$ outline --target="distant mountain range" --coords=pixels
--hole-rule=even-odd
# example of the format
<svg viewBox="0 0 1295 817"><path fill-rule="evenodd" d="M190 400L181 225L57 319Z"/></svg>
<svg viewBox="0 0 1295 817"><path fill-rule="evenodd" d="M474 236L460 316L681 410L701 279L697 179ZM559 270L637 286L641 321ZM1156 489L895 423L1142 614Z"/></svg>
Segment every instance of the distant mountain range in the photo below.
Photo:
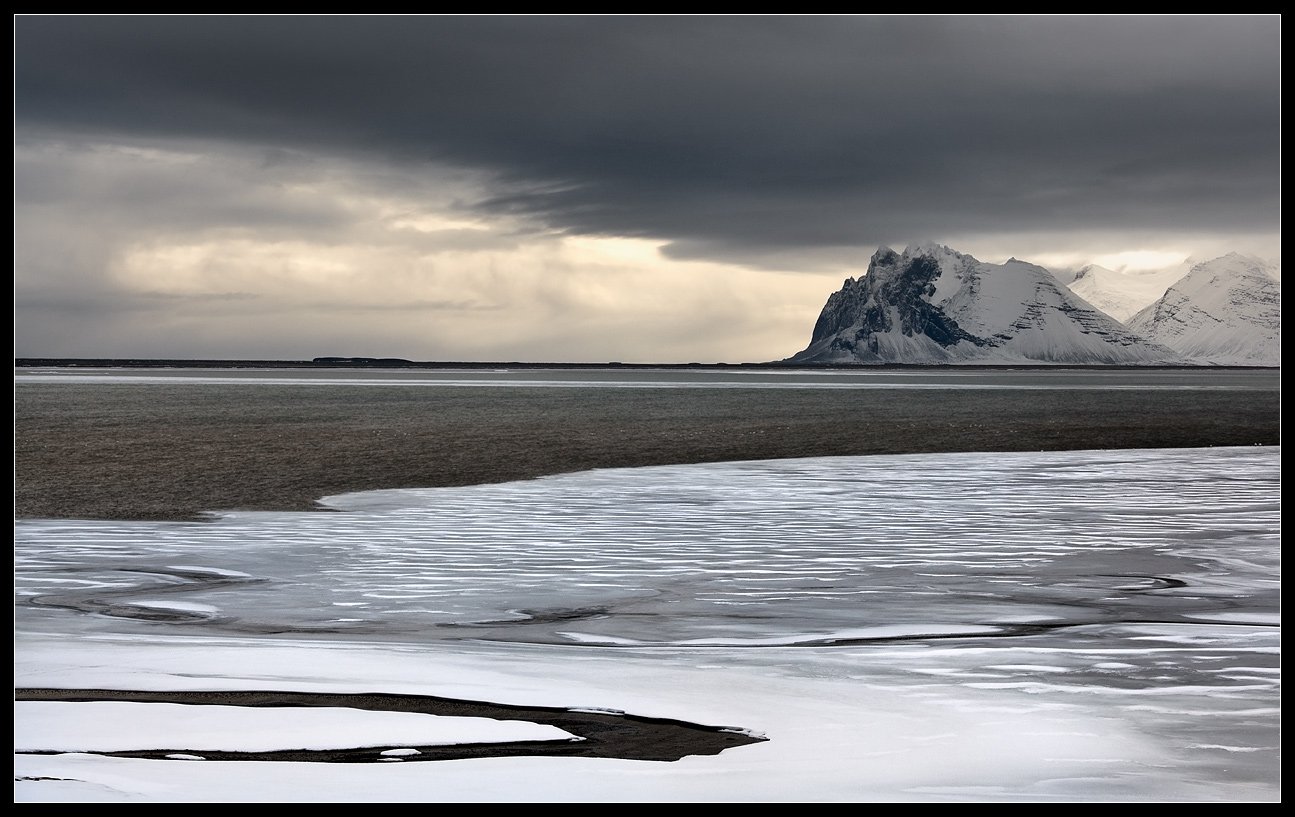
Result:
<svg viewBox="0 0 1295 817"><path fill-rule="evenodd" d="M1220 258L1196 265L1157 300L1136 313L1127 323L1130 329L1177 352L1192 361L1220 365L1280 365L1280 282L1273 277L1274 268L1258 258L1231 253Z"/></svg>
<svg viewBox="0 0 1295 817"><path fill-rule="evenodd" d="M1069 289L1093 306L1122 322L1126 322L1137 312L1157 299L1188 270L1184 265L1155 270L1118 272L1095 264L1091 264L1078 269L1070 280L1058 275Z"/></svg>
<svg viewBox="0 0 1295 817"><path fill-rule="evenodd" d="M810 364L934 364L1279 365L1280 286L1258 260L1233 255L1199 265L1166 292L1162 287L1164 275L1129 276L1094 266L1081 269L1067 285L1045 268L1014 259L1002 264L989 264L936 243L907 247L902 254L885 247L873 255L866 275L846 280L841 290L830 296L814 328L809 346L784 362ZM1087 291L1094 300L1126 316L1156 298L1156 287L1164 296L1125 325L1080 294Z"/></svg>

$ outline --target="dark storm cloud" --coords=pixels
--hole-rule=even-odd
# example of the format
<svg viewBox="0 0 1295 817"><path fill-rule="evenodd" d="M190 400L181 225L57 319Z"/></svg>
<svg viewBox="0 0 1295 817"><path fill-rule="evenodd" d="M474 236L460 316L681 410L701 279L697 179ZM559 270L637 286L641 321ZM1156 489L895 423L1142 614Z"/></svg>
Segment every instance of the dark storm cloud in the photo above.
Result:
<svg viewBox="0 0 1295 817"><path fill-rule="evenodd" d="M15 18L15 111L21 138L195 139L394 163L416 174L420 161L468 167L491 173L495 193L476 207L533 218L554 230L671 239L673 254L744 257L802 247L864 246L913 236L1119 228L1275 229L1278 209L1280 17L1065 18L671 17L24 17Z"/></svg>

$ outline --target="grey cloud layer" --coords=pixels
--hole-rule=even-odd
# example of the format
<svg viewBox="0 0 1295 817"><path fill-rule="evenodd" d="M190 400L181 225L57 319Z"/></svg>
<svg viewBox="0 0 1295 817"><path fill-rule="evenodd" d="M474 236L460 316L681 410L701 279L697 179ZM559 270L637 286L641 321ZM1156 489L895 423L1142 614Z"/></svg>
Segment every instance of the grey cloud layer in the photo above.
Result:
<svg viewBox="0 0 1295 817"><path fill-rule="evenodd" d="M864 246L900 238L974 232L1112 228L1261 229L1276 227L1279 197L1279 17L1067 18L273 17L32 17L15 18L16 121L20 138L202 139L390 162L416 171L422 161L474 168L492 175L495 193L475 206L532 218L556 230L670 239L677 255L737 255L799 247Z"/></svg>

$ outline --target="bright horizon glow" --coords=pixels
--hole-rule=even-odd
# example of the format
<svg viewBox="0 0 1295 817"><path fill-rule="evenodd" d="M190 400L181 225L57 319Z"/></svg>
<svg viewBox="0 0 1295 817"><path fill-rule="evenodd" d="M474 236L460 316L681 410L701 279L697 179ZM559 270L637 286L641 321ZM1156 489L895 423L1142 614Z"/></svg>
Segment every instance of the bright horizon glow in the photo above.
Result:
<svg viewBox="0 0 1295 817"><path fill-rule="evenodd" d="M38 164L92 182L105 197L69 207L63 218L76 223L87 250L70 250L61 231L23 230L36 211L19 209L16 220L25 237L18 256L38 259L43 275L16 274L16 357L295 358L362 356L434 360L552 362L763 362L783 359L805 347L823 304L844 278L865 275L870 252L776 256L777 267L755 267L735 262L671 257L669 241L644 237L600 236L545 231L509 216L466 215L459 202L482 195L476 180L446 171L444 183L415 192L371 167L314 159L266 167L258 156L211 151L202 145L141 149L95 144L84 149L18 147L18 165ZM1146 269L1232 246L1195 240L1182 251L1147 245L1111 251L1119 235L1027 236L1017 234L937 241L991 263L1013 256L1057 270L1094 262L1117 269ZM187 182L173 205L181 211L198 207L190 221L166 231L115 205L109 192L123 185L166 186L175 167L183 167ZM193 195L194 188L242 198L235 223L221 225ZM245 223L243 209L278 213L289 225ZM319 219L335 225L327 229L299 229L292 224ZM1250 236L1238 243L1243 251L1263 246L1264 237ZM83 280L77 266L88 263L102 270ZM72 331L61 320L68 315L78 316ZM1039 251L1051 245L1069 248L1062 252Z"/></svg>
<svg viewBox="0 0 1295 817"><path fill-rule="evenodd" d="M1106 255L1097 256L1092 263L1120 272L1141 272L1153 270L1160 270L1181 265L1191 256L1187 253L1163 250L1127 250Z"/></svg>
<svg viewBox="0 0 1295 817"><path fill-rule="evenodd" d="M566 16L137 17L126 15L18 15L15 19L15 353L24 357L293 358L334 355L477 361L763 362L784 359L806 348L821 308L844 277L862 277L876 248L933 241L993 264L1014 257L1063 273L1093 263L1140 276L1236 251L1280 264L1280 16L794 15L772 17Z"/></svg>

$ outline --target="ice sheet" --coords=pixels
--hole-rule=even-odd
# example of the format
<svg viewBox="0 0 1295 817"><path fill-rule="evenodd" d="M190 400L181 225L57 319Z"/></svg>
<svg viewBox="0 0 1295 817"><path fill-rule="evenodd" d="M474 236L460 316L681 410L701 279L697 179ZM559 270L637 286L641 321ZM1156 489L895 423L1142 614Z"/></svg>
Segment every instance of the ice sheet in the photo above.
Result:
<svg viewBox="0 0 1295 817"><path fill-rule="evenodd" d="M195 525L27 520L16 524L16 686L168 689L382 690L531 705L617 710L762 732L770 741L667 764L575 758L516 758L421 764L412 778L398 761L360 769L329 764L219 764L59 755L16 756L16 799L408 800L578 800L1280 800L1280 450L1251 448L840 458L599 471L496 486L355 494L328 500L339 514L238 513Z"/></svg>

